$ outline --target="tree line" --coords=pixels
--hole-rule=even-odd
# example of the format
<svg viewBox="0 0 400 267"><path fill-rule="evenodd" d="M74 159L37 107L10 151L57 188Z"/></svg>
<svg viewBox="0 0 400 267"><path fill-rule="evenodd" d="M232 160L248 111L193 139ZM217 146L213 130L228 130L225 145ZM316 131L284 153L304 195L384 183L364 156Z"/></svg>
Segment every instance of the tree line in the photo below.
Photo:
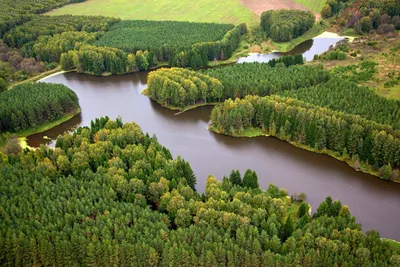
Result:
<svg viewBox="0 0 400 267"><path fill-rule="evenodd" d="M284 140L309 147L319 151L329 150L346 159L351 159L359 163L355 164L359 166L360 162L367 163L377 169L384 167L390 168L390 174L383 178L392 179L392 168L400 168L400 131L394 130L388 125L379 124L374 121L364 119L357 115L352 115L313 105L296 99L277 96L264 97L254 96L248 96L244 99L228 100L213 109L210 124L211 128L219 132L232 135L239 135L249 128L254 127L262 130L266 133Z"/></svg>
<svg viewBox="0 0 400 267"><path fill-rule="evenodd" d="M389 125L395 129L400 129L400 101L388 99L378 95L372 90L368 88L356 85L355 83L338 78L333 77L328 82L308 88L303 88L299 90L292 90L283 92L282 95L289 97L298 99L305 102L350 114L358 115L369 120L375 121L378 123Z"/></svg>
<svg viewBox="0 0 400 267"><path fill-rule="evenodd" d="M364 234L347 207L329 197L322 202L313 218L308 213L308 204L292 202L286 198L287 192L271 184L265 191L258 188L256 174L248 169L242 178L237 170L221 181L209 176L204 192L200 195L194 188L196 180L190 165L181 158L173 159L169 150L161 145L156 138L143 133L135 123L123 124L121 120L113 121L103 117L91 123L91 127L80 128L74 133L59 137L55 150L45 147L7 156L0 153L0 198L2 205L0 225L0 265L5 266L33 265L56 266L102 266L106 263L115 266L295 266L364 266L368 264L379 266L394 266L400 264L400 257L376 231L369 231Z"/></svg>
<svg viewBox="0 0 400 267"><path fill-rule="evenodd" d="M79 107L78 98L74 92L65 86L60 84L38 83L24 83L4 92L0 93L0 132L4 132L8 131L13 132L21 131L30 127L34 127L40 124L54 120L68 113L76 111Z"/></svg>
<svg viewBox="0 0 400 267"><path fill-rule="evenodd" d="M85 44L78 44L74 50L61 54L60 63L63 69L66 70L76 69L78 72L91 74L100 76L104 73L119 74L127 73L139 70L141 71L146 70L150 67L157 65L157 62L155 56L147 51L137 51L136 54L128 54L119 49L110 47L101 47Z"/></svg>
<svg viewBox="0 0 400 267"><path fill-rule="evenodd" d="M264 96L278 93L282 91L307 87L321 83L325 81L329 78L329 74L323 70L322 65L312 66L295 66L285 67L284 62L295 62L300 58L297 56L288 56L281 62L275 60L268 63L245 63L203 70L197 72L178 68L162 69L151 72L148 77L148 91L151 98L168 106L183 108L195 104L215 102L220 102L230 98L243 97L247 95L257 95Z"/></svg>
<svg viewBox="0 0 400 267"><path fill-rule="evenodd" d="M304 11L296 10L269 10L261 14L261 20L260 24L261 28L269 38L276 42L286 42L291 40L300 36L311 28L312 28L315 22L315 17L313 13Z"/></svg>

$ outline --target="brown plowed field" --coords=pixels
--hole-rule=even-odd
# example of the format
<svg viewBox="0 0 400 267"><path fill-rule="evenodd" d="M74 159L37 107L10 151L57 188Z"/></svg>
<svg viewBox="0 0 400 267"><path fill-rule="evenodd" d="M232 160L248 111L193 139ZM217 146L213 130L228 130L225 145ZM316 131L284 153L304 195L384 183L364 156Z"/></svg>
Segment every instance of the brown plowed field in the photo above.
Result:
<svg viewBox="0 0 400 267"><path fill-rule="evenodd" d="M293 9L298 10L309 11L307 8L291 0L239 0L241 3L254 13L259 16L260 16L262 12L269 10L288 9ZM317 20L321 19L320 18L320 14L316 12L313 12L316 17Z"/></svg>

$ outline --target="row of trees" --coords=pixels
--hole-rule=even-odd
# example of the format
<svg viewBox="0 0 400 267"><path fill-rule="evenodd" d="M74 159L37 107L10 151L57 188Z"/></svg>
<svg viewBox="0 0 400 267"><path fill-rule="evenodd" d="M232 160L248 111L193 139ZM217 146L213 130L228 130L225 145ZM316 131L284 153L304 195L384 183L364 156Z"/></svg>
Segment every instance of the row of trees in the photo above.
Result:
<svg viewBox="0 0 400 267"><path fill-rule="evenodd" d="M147 82L148 84L148 93L151 98L168 106L184 108L185 106L189 106L198 103L203 103L221 101L221 97L223 96L223 86L220 81L207 75L202 74L198 72L188 70L180 68L171 68L169 69L163 68L149 73Z"/></svg>
<svg viewBox="0 0 400 267"><path fill-rule="evenodd" d="M388 99L378 95L369 88L358 86L355 83L334 77L327 82L323 84L308 88L297 90L286 91L281 94L285 96L298 99L305 102L350 114L359 115L364 118L375 121L379 123L389 125L395 129L400 129L400 101Z"/></svg>
<svg viewBox="0 0 400 267"><path fill-rule="evenodd" d="M244 99L226 100L223 105L217 106L213 109L211 117L211 128L223 133L234 135L239 134L249 127L255 127L261 129L267 133L285 140L308 146L319 151L327 149L345 157L350 157L357 161L367 162L377 168L385 166L400 167L400 131L395 131L388 125L377 124L376 122L364 119L359 116L347 114L316 106L295 99L276 96L266 97L248 96Z"/></svg>
<svg viewBox="0 0 400 267"><path fill-rule="evenodd" d="M375 231L363 233L346 206L328 197L320 206L315 217L311 218L307 212L308 205L304 203L299 206L287 200L275 185L270 185L267 191L240 185L229 180L238 181L237 172L221 182L210 176L207 181L205 192L201 196L194 190L195 178L189 164L180 158L173 160L168 150L158 143L157 139L144 135L136 123L124 124L119 120L113 121L104 118L92 123L92 128L80 128L76 133L65 135L58 140L56 149L42 148L7 157L0 153L0 199L2 206L0 225L0 266L32 265L57 266L124 266L316 266L364 266L370 264L380 266L399 265L400 258ZM254 173L247 170L244 181L254 181Z"/></svg>
<svg viewBox="0 0 400 267"><path fill-rule="evenodd" d="M79 72L91 74L99 76L106 72L113 74L122 74L132 72L138 70L146 70L150 67L155 66L157 62L154 55L148 52L137 51L136 54L128 54L119 49L110 47L100 47L84 44L82 45L78 45L77 50L70 50L69 52L61 54L60 63L64 70L76 69Z"/></svg>
<svg viewBox="0 0 400 267"><path fill-rule="evenodd" d="M246 24L240 24L234 28L226 33L221 40L218 40L214 42L203 42L195 43L192 48L195 51L204 58L205 56L209 60L222 60L229 59L234 51L240 46L241 36L247 32L247 28Z"/></svg>
<svg viewBox="0 0 400 267"><path fill-rule="evenodd" d="M307 31L314 25L315 21L315 17L313 13L304 11L296 10L270 10L262 13L260 25L262 29L266 34L270 38L274 41L279 42L286 42L291 40L300 36Z"/></svg>
<svg viewBox="0 0 400 267"><path fill-rule="evenodd" d="M304 59L302 54L298 54L293 56L291 55L282 56L278 58L275 58L267 62L271 67L275 67L277 64L282 63L287 67L294 65L303 65L304 63Z"/></svg>
<svg viewBox="0 0 400 267"><path fill-rule="evenodd" d="M48 35L40 36L36 42L34 43L32 51L34 56L39 60L49 62L60 62L61 54L75 49L79 49L82 43L85 44L92 44L98 37L99 33L91 33L75 31L69 32L64 32L60 34L56 34L53 36Z"/></svg>
<svg viewBox="0 0 400 267"><path fill-rule="evenodd" d="M74 92L67 87L60 84L38 83L26 83L14 87L13 89L0 93L0 132L10 131L15 132L47 122L54 120L68 113L76 111L79 107L78 98Z"/></svg>

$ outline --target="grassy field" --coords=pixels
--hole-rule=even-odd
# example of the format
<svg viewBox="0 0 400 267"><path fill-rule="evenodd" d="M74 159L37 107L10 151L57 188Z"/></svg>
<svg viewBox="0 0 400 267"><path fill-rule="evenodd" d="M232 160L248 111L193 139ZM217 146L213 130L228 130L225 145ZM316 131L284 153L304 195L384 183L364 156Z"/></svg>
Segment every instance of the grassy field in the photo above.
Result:
<svg viewBox="0 0 400 267"><path fill-rule="evenodd" d="M321 11L323 7L326 2L326 0L294 0L294 2L301 4L311 10L315 12L321 12Z"/></svg>
<svg viewBox="0 0 400 267"><path fill-rule="evenodd" d="M244 6L237 0L226 0L222 1L208 0L191 1L187 0L180 1L170 0L149 0L145 1L137 0L87 0L86 2L68 5L56 10L50 11L47 15L60 15L64 14L83 15L99 15L117 17L122 19L141 20L173 20L180 21L203 22L229 23L238 24L244 22L253 25L258 23L258 17Z"/></svg>

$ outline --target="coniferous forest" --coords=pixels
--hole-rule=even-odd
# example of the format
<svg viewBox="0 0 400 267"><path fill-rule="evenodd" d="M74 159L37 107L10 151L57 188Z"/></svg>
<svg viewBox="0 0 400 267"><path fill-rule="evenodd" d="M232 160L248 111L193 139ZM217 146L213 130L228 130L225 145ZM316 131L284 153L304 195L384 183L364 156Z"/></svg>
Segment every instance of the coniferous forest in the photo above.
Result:
<svg viewBox="0 0 400 267"><path fill-rule="evenodd" d="M259 188L272 178L249 169L241 173L242 162L229 162L235 169L224 170L231 175L222 177L196 177L190 162L179 156L175 147L165 148L155 135L146 134L135 122L124 123L119 116L115 121L103 116L82 127L89 120L86 114L77 123L56 129L57 139L47 129L81 112L78 96L87 81L82 74L67 74L59 80L74 89L77 93L63 84L36 82L52 74L63 70L99 76L119 75L141 71L149 72L113 80L105 77L93 77L94 90L105 102L89 101L93 106L114 105L128 91L134 95L140 91L164 107L182 112L202 105L214 105L208 121L201 115L178 123L173 115L155 108L150 100L141 98L151 109L136 101L131 115L162 117L162 121L148 120L154 125L162 125L159 134L168 133L174 142L180 142L177 127L196 124L206 135L190 135L198 147L180 146L200 154L199 144L205 144L205 156L213 160L224 153L206 146L213 142L227 147L234 137L272 136L306 150L328 155L348 163L352 168L378 176L386 181L399 182L400 158L400 102L398 98L400 76L397 59L400 45L394 41L400 28L400 0L328 0L321 4L322 10L305 11L309 1L293 0L300 7L275 10L273 2L265 12L249 7L251 1L237 1L227 21L209 22L218 10L205 1L190 4L200 15L194 19L182 14L170 21L169 14L186 0L171 2L167 9L160 8L162 0L146 12L163 12L159 22L131 16L153 2L148 1L114 18L117 9L111 0L101 16L83 15L54 15L54 9L67 5L86 9L80 4L72 5L86 0L2 0L0 14L0 266L196 266L203 267L226 266L348 266L400 266L400 244L384 238L375 230L365 231L346 205L322 192L311 191L310 203L324 199L318 206L309 206L306 193L292 193L271 183L265 188ZM328 30L345 35L358 35L353 46L346 39L308 63L302 54L294 55L289 47L304 48L301 42ZM281 56L266 63L233 64L237 58L246 56L254 52L266 52ZM237 151L252 161L242 161L255 165L255 156L263 166L265 155L247 154L239 142L225 151ZM121 81L125 90L111 91L115 99L101 92L109 81ZM397 211L395 202L364 199L377 202L379 208ZM53 141L52 147L30 143L29 135L38 132L39 144ZM384 185L376 189L368 183L368 195L374 190L393 195ZM347 179L345 186L328 193L335 196L348 190ZM208 130L231 137L212 136L204 129L208 123ZM204 188L198 188L197 179L207 179ZM132 4L135 0L119 0L118 5ZM326 177L324 168L321 177L311 177L320 181ZM271 171L266 164L259 172ZM383 236L395 237L381 229ZM366 224L368 229L382 225ZM207 170L215 170L208 166L200 166ZM356 44L365 51L355 50Z"/></svg>
<svg viewBox="0 0 400 267"><path fill-rule="evenodd" d="M299 57L294 57L290 56L286 59L291 59L291 63L287 68L283 62L276 63L275 59L269 63L247 63L231 65L219 68L208 69L203 71L198 72L176 68L166 69L162 69L149 73L148 80L148 91L150 97L159 102L168 106L183 108L192 105L201 103L220 102L230 98L243 97L247 95L257 95L264 96L278 93L282 91L301 88L319 84L325 81L329 78L329 74L323 70L323 66L292 66Z"/></svg>
<svg viewBox="0 0 400 267"><path fill-rule="evenodd" d="M305 145L318 151L322 151L326 149L344 157L352 157L360 169L360 162L369 163L377 169L382 167L385 172L381 173L383 179L392 180L392 168L400 168L400 131L394 129L389 125L378 124L374 121L367 120L357 115L352 115L316 106L305 102L290 98L284 98L277 96L265 97L249 96L244 99L228 100L213 109L210 126L218 132L233 135L240 135L247 129L252 127L260 129L264 134L268 134L299 145Z"/></svg>
<svg viewBox="0 0 400 267"><path fill-rule="evenodd" d="M312 12L308 12L297 10L271 10L263 13L262 12L260 25L265 34L273 40L277 42L282 42L289 41L300 36L308 30L314 25L315 21L315 17Z"/></svg>
<svg viewBox="0 0 400 267"><path fill-rule="evenodd" d="M259 189L255 172L248 170L242 178L238 171L234 171L221 182L212 176L208 177L205 193L199 194L195 189L196 179L189 164L180 158L173 159L168 149L162 146L156 138L143 133L136 123L123 124L121 120L111 121L102 117L91 123L91 127L80 128L74 133L60 136L54 149L42 148L9 155L0 154L0 180L2 209L0 215L0 265L5 266L102 266L106 265L125 266L317 266L395 266L400 264L400 258L374 230L364 234L347 207L329 197L321 204L314 215L310 217L307 204L294 202L287 198L287 193L271 184L266 191Z"/></svg>
<svg viewBox="0 0 400 267"><path fill-rule="evenodd" d="M7 131L16 132L48 122L52 121L66 114L75 112L79 108L78 97L72 90L65 86L60 84L38 83L26 83L14 87L12 90L8 90L0 94L0 132L5 132Z"/></svg>

